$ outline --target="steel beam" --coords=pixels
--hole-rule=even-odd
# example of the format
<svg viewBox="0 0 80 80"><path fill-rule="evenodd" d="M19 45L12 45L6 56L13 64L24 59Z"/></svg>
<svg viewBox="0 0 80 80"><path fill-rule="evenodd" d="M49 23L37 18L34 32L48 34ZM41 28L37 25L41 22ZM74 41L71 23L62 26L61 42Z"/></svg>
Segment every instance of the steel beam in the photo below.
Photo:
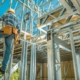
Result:
<svg viewBox="0 0 80 80"><path fill-rule="evenodd" d="M60 56L60 49L58 44L55 44L55 60L56 72L56 80L62 80L61 71L61 66L60 61L61 63Z"/></svg>
<svg viewBox="0 0 80 80"><path fill-rule="evenodd" d="M73 4L75 7L79 12L80 14L80 0L71 0Z"/></svg>
<svg viewBox="0 0 80 80"><path fill-rule="evenodd" d="M61 48L67 51L71 52L71 48L70 45L69 45L66 43L64 43L66 42L60 39L55 36L54 35L55 44L56 42L59 46ZM46 41L48 40L43 40ZM46 46L45 44L44 46ZM42 46L41 45L41 47L42 47Z"/></svg>
<svg viewBox="0 0 80 80"><path fill-rule="evenodd" d="M77 40L80 39L80 36L77 36L73 37L73 40ZM65 39L64 38L64 42L66 40L69 40L69 38ZM78 42L80 41L76 41L74 42ZM72 31L72 33L73 33L73 32Z"/></svg>
<svg viewBox="0 0 80 80"><path fill-rule="evenodd" d="M24 6L34 12L38 14L39 13L31 8L29 7L31 6L28 6L20 0L16 0L19 2Z"/></svg>
<svg viewBox="0 0 80 80"><path fill-rule="evenodd" d="M63 19L73 15L77 13L78 13L78 11L74 11L76 12L66 14L55 19L50 21L51 22L46 23L43 25L39 26L39 28L43 28L46 27L46 26L59 21Z"/></svg>
<svg viewBox="0 0 80 80"><path fill-rule="evenodd" d="M51 29L55 31L53 32L56 32L63 28L65 28L65 29L69 27L73 27L73 28L76 27L80 26L80 24L75 24L78 22L80 22L80 19L78 19L78 20L70 22L67 23L58 27ZM72 26L72 25L73 25L74 26Z"/></svg>
<svg viewBox="0 0 80 80"><path fill-rule="evenodd" d="M47 58L48 62L47 60L48 64L48 80L56 80L56 74L55 61L55 53L54 49L55 51L54 47L54 43L52 39L53 39L51 31L48 35L47 33Z"/></svg>
<svg viewBox="0 0 80 80"><path fill-rule="evenodd" d="M77 64L76 53L74 43L72 30L70 28L69 32L70 30L70 38L71 44L72 54L73 60L74 70L75 76L75 80L80 80L79 77Z"/></svg>
<svg viewBox="0 0 80 80"><path fill-rule="evenodd" d="M36 44L32 44L31 47L31 55L30 68L30 80L36 80Z"/></svg>
<svg viewBox="0 0 80 80"><path fill-rule="evenodd" d="M47 43L47 58L48 62L47 60L48 64L47 62L48 66L48 80L56 80L56 75L55 70L56 72L55 66L55 62L54 51L52 47L52 43L54 45L50 39Z"/></svg>
<svg viewBox="0 0 80 80"><path fill-rule="evenodd" d="M66 7L65 9L64 7L60 13L59 17L63 15L66 10Z"/></svg>
<svg viewBox="0 0 80 80"><path fill-rule="evenodd" d="M25 49L26 49L25 46L25 42L22 42L22 48L21 59L20 72L20 80L23 80L24 68L24 61Z"/></svg>
<svg viewBox="0 0 80 80"><path fill-rule="evenodd" d="M47 60L48 64L48 80L62 80L61 77L61 73L60 60L60 55L59 44L56 45L55 42L54 38L55 40L54 34L51 33L53 32L49 32L47 35L47 58L48 62ZM58 76L58 77L57 78L57 76Z"/></svg>
<svg viewBox="0 0 80 80"><path fill-rule="evenodd" d="M33 14L34 14L31 10L31 14L30 21L31 19L30 26L30 34L33 34ZM33 7L33 6L32 5L32 7Z"/></svg>
<svg viewBox="0 0 80 80"><path fill-rule="evenodd" d="M40 19L45 17L49 15L50 14L60 11L61 11L62 8L63 10L63 6L61 6L57 8L50 11L51 12L46 13L40 17L38 18Z"/></svg>
<svg viewBox="0 0 80 80"><path fill-rule="evenodd" d="M26 50L25 48L24 60L24 71L23 76L23 80L26 80L28 76L26 75L27 73L27 60L28 48L28 43L25 43L25 46Z"/></svg>
<svg viewBox="0 0 80 80"><path fill-rule="evenodd" d="M59 0L62 4L69 12L73 12L72 8L71 7L67 2L66 0Z"/></svg>
<svg viewBox="0 0 80 80"><path fill-rule="evenodd" d="M55 44L56 42L59 46L61 48L67 51L71 52L71 48L70 45L69 45L63 41L58 38L54 36Z"/></svg>
<svg viewBox="0 0 80 80"><path fill-rule="evenodd" d="M78 51L78 54L76 54L77 63L78 69L78 74L80 75L80 48ZM80 80L80 76L79 76L79 80Z"/></svg>
<svg viewBox="0 0 80 80"><path fill-rule="evenodd" d="M24 16L24 12L25 8L22 4L22 14L21 19L20 30L22 30L23 22ZM19 1L20 1L21 0L19 0ZM25 0L24 1L25 3Z"/></svg>
<svg viewBox="0 0 80 80"><path fill-rule="evenodd" d="M48 1L41 5L41 8L51 2L53 0L48 0Z"/></svg>

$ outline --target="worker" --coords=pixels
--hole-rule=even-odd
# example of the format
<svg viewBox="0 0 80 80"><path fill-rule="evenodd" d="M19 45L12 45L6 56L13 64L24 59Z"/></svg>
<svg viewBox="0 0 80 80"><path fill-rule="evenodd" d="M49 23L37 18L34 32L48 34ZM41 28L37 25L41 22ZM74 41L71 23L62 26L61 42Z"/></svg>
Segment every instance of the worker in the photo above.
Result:
<svg viewBox="0 0 80 80"><path fill-rule="evenodd" d="M0 32L0 38L4 38L5 41L5 51L4 51L4 58L3 57L2 66L0 67L0 72L1 74L5 74L6 68L7 66L10 58L10 55L12 50L12 45L13 45L13 43L15 43L15 39L16 39L15 34L17 34L17 38L20 32L20 25L19 25L19 21L18 18L16 17L16 15L15 15L15 10L11 8L7 11L8 12L2 16L0 20L3 21L4 24ZM15 38L15 39L14 38Z"/></svg>

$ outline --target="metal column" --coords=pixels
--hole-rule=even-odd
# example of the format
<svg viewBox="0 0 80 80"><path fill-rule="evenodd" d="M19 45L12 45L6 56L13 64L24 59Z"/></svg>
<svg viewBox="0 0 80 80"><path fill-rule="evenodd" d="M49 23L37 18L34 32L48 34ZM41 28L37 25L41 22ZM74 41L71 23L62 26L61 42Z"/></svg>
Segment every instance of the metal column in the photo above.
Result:
<svg viewBox="0 0 80 80"><path fill-rule="evenodd" d="M22 50L21 59L20 72L20 80L23 80L23 75L24 71L23 73L24 69L24 61L25 49L25 42L22 42ZM23 23L24 13L25 7L26 6L22 5L22 12L21 21L21 25L20 30L22 30ZM23 0L24 2L25 4L25 0Z"/></svg>
<svg viewBox="0 0 80 80"><path fill-rule="evenodd" d="M30 24L30 33L33 34L33 15L34 13L31 9L31 14L30 19L31 23ZM34 0L31 0L31 6L33 9L34 5Z"/></svg>
<svg viewBox="0 0 80 80"><path fill-rule="evenodd" d="M62 80L61 77L61 72L60 59L60 53L59 44L55 43L54 38L54 33L53 35L51 31L50 30L47 34L47 53L48 67L48 80Z"/></svg>
<svg viewBox="0 0 80 80"><path fill-rule="evenodd" d="M54 46L54 40L53 42L54 37L53 39L54 36L52 36L52 32L50 32L52 31L48 32L47 37L47 54L48 66L48 80L56 80L56 75L55 62L55 52L54 49L55 51Z"/></svg>
<svg viewBox="0 0 80 80"><path fill-rule="evenodd" d="M25 45L25 49L24 60L24 69L23 80L26 80L27 78L27 60L28 48L28 43L26 41Z"/></svg>
<svg viewBox="0 0 80 80"><path fill-rule="evenodd" d="M78 74L80 75L80 50L79 48L78 52L77 56L76 54L77 62L78 70ZM79 76L79 79L80 80L80 76Z"/></svg>
<svg viewBox="0 0 80 80"><path fill-rule="evenodd" d="M28 47L28 43L25 41L23 41L22 44L22 49L21 60L21 64L20 68L21 66L20 73L20 80L26 80L27 78L27 59Z"/></svg>
<svg viewBox="0 0 80 80"><path fill-rule="evenodd" d="M78 71L77 62L76 57L76 53L74 43L73 36L72 29L68 30L70 31L70 39L71 43L72 55L74 68L75 78L75 80L80 80L79 78Z"/></svg>
<svg viewBox="0 0 80 80"><path fill-rule="evenodd" d="M55 44L55 57L56 65L55 63L56 67L56 80L62 80L61 74L61 70L60 57L60 49L58 44Z"/></svg>
<svg viewBox="0 0 80 80"><path fill-rule="evenodd" d="M20 72L20 80L23 80L23 75L24 71L23 73L24 67L24 61L25 49L25 42L22 42L22 48L21 59Z"/></svg>
<svg viewBox="0 0 80 80"><path fill-rule="evenodd" d="M36 44L32 44L31 47L31 55L30 68L30 80L36 80Z"/></svg>

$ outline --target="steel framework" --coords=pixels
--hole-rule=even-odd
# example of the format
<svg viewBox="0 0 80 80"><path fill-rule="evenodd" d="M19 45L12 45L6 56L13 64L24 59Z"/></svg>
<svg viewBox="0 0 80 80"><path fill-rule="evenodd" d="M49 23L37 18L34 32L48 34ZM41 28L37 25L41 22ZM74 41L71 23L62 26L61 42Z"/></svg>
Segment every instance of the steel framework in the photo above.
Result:
<svg viewBox="0 0 80 80"><path fill-rule="evenodd" d="M60 0L60 1L62 4L65 3L64 5L58 5L60 6L55 9L51 3L54 0L48 0L44 3L43 4L44 0L42 0L38 3L35 3L34 0L15 0L16 4L14 8L16 11L16 15L20 18L21 26L20 24L21 28L20 42L21 45L15 45L15 46L12 51L13 54L14 52L14 55L11 55L11 58L9 63L8 72L6 72L5 77L3 76L0 80L6 79L4 80L10 80L10 78L11 74L17 70L19 67L20 69L20 73L19 80L37 80L37 76L40 71L40 80L42 80L42 64L43 62L47 63L48 75L48 80L62 80L61 68L61 49L65 51L62 52L63 53L70 56L70 54L72 55L72 59L69 60L73 60L73 64L75 77L75 80L80 80L80 68L79 70L80 62L80 42L80 15L78 5L76 6L74 10L68 5L70 4L66 4L66 0ZM68 64L67 70L65 66L64 69L64 79L66 80L66 77L68 69L70 66L70 61ZM28 12L30 12L30 17L28 20L24 21L25 14ZM36 28L37 28L39 32L39 34L35 34L38 36L34 36L33 34L33 30ZM47 12L43 9L42 9L45 5L49 5L49 7L47 10L50 12ZM36 68L37 63L40 63L40 69L37 73L36 69L37 67ZM3 53L4 50L1 45L0 53ZM10 0L10 7L12 7L13 3L13 2L14 1ZM28 39L25 37L29 35L31 36L33 36ZM12 67L12 63L14 62L16 63L14 67ZM3 0L1 5L0 6L2 6L6 0ZM0 45L4 44L3 43L2 39L0 42ZM17 56L18 57L18 61L14 60ZM75 1L69 0L72 1L74 5L74 2L78 3ZM49 10L50 8L54 9L50 11ZM76 46L79 47L79 48L74 47ZM24 35L23 38L21 36ZM65 59L68 61L69 57L68 59ZM36 26L34 24L35 22ZM72 80L72 78L70 79Z"/></svg>

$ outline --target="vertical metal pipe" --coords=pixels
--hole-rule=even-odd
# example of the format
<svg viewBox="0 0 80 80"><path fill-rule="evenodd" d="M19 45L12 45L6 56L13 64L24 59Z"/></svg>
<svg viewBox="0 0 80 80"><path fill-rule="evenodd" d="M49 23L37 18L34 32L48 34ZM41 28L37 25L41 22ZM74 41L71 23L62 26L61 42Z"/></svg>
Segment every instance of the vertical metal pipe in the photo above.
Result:
<svg viewBox="0 0 80 80"><path fill-rule="evenodd" d="M71 29L69 30L70 34L70 39L71 43L72 55L74 68L75 78L75 80L80 80L79 78L78 71L77 63L76 56L75 48L74 43L72 30Z"/></svg>

